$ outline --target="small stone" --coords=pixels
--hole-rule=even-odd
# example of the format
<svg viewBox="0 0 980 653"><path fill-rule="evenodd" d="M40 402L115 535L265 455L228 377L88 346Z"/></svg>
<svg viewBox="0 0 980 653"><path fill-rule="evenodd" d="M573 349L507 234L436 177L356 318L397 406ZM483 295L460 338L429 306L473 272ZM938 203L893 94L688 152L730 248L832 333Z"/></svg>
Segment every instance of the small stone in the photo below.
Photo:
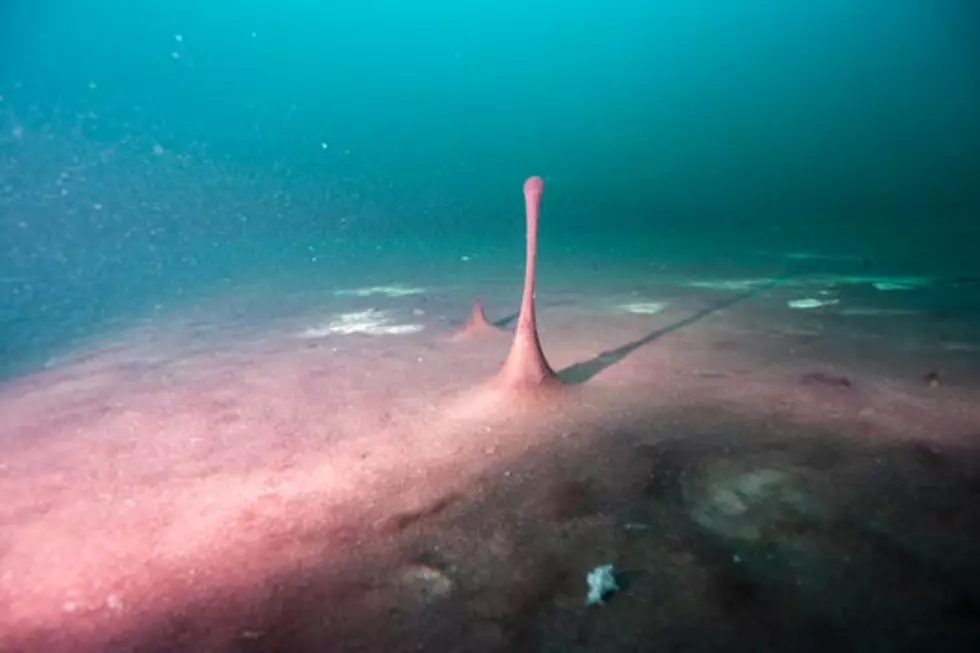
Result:
<svg viewBox="0 0 980 653"><path fill-rule="evenodd" d="M427 603L435 599L443 597L452 592L454 586L452 581L448 576L438 569L429 565L421 564L414 564L405 568L400 575L401 585L410 591L413 597Z"/></svg>

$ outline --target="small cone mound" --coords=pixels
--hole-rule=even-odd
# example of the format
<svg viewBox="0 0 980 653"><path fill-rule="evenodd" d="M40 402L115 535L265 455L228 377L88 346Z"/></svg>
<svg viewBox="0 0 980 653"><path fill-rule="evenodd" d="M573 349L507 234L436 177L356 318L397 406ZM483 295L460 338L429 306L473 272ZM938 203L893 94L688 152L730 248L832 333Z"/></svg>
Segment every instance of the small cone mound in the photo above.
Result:
<svg viewBox="0 0 980 653"><path fill-rule="evenodd" d="M451 340L462 340L484 336L502 331L489 322L486 316L483 301L477 297L474 301L471 313L465 324L452 334Z"/></svg>

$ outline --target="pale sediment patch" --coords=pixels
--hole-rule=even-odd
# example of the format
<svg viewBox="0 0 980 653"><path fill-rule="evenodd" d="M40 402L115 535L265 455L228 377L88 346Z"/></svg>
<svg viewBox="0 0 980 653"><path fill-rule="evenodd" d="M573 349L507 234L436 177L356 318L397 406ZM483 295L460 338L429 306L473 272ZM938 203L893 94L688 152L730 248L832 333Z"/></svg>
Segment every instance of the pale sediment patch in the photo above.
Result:
<svg viewBox="0 0 980 653"><path fill-rule="evenodd" d="M980 346L974 344L962 342L947 342L940 345L941 349L948 351L971 352L976 352L980 351Z"/></svg>
<svg viewBox="0 0 980 653"><path fill-rule="evenodd" d="M664 302L631 302L617 305L617 309L628 313L646 315L652 315L662 312L668 305Z"/></svg>
<svg viewBox="0 0 980 653"><path fill-rule="evenodd" d="M898 276L833 275L824 274L818 274L787 278L754 278L702 279L682 281L680 285L698 289L743 292L774 284L792 288L813 287L869 286L880 291L913 290L931 285L935 280L925 277Z"/></svg>
<svg viewBox="0 0 980 653"><path fill-rule="evenodd" d="M921 284L919 284L897 281L876 281L871 284L876 290L883 291L892 291L913 290Z"/></svg>
<svg viewBox="0 0 980 653"><path fill-rule="evenodd" d="M808 310L839 304L839 300L835 298L822 298L808 297L790 300L786 303L791 309Z"/></svg>
<svg viewBox="0 0 980 653"><path fill-rule="evenodd" d="M405 335L419 332L424 329L424 325L416 323L399 323L393 320L389 312L375 309L340 314L335 316L324 324L308 328L298 335L303 338L318 338L336 334L345 335L357 334L380 335Z"/></svg>
<svg viewBox="0 0 980 653"><path fill-rule="evenodd" d="M886 308L864 307L854 307L842 309L839 314L843 316L858 316L862 317L869 316L896 317L903 316L920 315L922 311L911 309L898 309Z"/></svg>
<svg viewBox="0 0 980 653"><path fill-rule="evenodd" d="M372 286L359 288L338 290L333 293L339 296L368 297L372 296L401 297L423 294L426 290L423 288L406 286L399 284L382 286Z"/></svg>
<svg viewBox="0 0 980 653"><path fill-rule="evenodd" d="M773 283L773 279L767 278L751 278L747 279L731 279L697 280L689 281L683 284L689 287L708 290L723 290L743 292L751 290L768 285Z"/></svg>

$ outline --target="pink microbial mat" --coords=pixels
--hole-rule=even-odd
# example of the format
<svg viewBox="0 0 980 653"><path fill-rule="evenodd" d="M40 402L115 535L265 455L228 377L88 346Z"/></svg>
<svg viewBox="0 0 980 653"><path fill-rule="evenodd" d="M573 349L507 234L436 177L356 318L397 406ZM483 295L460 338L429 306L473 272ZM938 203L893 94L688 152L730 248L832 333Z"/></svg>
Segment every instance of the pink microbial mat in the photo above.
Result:
<svg viewBox="0 0 980 653"><path fill-rule="evenodd" d="M536 283L533 272L538 182L528 181L528 268L521 302L521 277L477 286L392 281L391 285L281 293L245 288L148 317L140 324L104 335L0 387L0 652L177 651L551 651L914 650L979 650L980 346L969 324L916 309L876 308L876 292L812 277L724 280L653 274L647 267L612 283ZM588 605L586 575L605 563L613 566L618 589Z"/></svg>

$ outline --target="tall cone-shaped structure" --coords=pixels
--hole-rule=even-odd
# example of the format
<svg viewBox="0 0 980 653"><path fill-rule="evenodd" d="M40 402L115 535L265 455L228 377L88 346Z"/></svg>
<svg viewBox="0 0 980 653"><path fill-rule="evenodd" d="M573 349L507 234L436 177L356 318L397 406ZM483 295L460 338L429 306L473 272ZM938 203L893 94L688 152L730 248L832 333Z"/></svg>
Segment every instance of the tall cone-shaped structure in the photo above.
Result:
<svg viewBox="0 0 980 653"><path fill-rule="evenodd" d="M544 184L540 177L534 176L526 180L523 187L526 215L526 264L522 300L514 338L508 355L497 377L501 384L516 389L534 390L561 386L560 381L544 356L537 330L535 307L535 281L537 236L540 205Z"/></svg>

